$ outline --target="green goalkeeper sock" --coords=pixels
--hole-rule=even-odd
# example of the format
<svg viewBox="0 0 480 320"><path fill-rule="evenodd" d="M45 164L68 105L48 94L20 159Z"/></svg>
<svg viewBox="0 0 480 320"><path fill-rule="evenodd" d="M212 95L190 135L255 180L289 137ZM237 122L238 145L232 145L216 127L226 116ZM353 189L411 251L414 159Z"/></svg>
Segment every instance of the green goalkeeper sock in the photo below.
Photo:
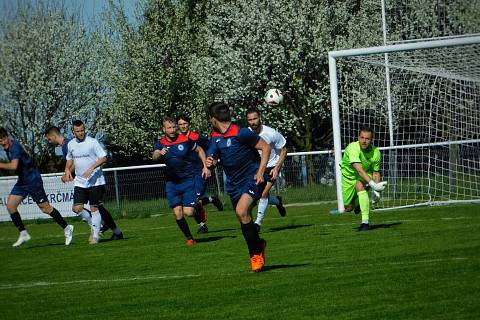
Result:
<svg viewBox="0 0 480 320"><path fill-rule="evenodd" d="M370 204L370 200L367 191L364 190L357 193L359 201L361 211L362 219L362 223L368 223L369 219Z"/></svg>

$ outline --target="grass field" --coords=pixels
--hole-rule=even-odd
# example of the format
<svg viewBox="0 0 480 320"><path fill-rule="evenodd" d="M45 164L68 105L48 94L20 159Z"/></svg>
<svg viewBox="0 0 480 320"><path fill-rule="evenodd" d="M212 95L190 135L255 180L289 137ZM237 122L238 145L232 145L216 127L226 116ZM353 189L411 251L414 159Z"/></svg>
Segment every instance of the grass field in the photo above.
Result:
<svg viewBox="0 0 480 320"><path fill-rule="evenodd" d="M290 207L286 218L280 218L274 208L270 208L261 234L268 242L266 253L267 266L265 271L257 274L250 273L247 250L238 224L231 211L211 212L209 218L210 233L198 237L199 243L193 247L187 247L172 217L165 215L148 218L118 220L127 239L120 241L105 241L93 246L87 244L88 232L85 223L74 221L76 235L70 248L63 245L63 235L58 226L52 223L31 224L27 226L33 239L21 248L10 247L17 237L17 230L9 223L0 224L0 283L1 319L276 319L479 319L480 312L480 205L432 207L372 213L373 230L362 233L356 232L360 217L352 214L329 215L325 206ZM191 229L197 230L190 219Z"/></svg>

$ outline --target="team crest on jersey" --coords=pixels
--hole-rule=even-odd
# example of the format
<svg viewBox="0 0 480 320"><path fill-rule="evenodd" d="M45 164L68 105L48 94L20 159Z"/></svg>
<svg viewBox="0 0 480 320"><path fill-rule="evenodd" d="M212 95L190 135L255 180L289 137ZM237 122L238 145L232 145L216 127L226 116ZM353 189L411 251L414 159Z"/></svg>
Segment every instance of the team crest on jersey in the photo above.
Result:
<svg viewBox="0 0 480 320"><path fill-rule="evenodd" d="M184 146L180 144L179 146L178 144L178 148L181 152L182 150L183 152Z"/></svg>
<svg viewBox="0 0 480 320"><path fill-rule="evenodd" d="M229 147L231 146L231 139L227 139L227 144L226 142L228 148Z"/></svg>

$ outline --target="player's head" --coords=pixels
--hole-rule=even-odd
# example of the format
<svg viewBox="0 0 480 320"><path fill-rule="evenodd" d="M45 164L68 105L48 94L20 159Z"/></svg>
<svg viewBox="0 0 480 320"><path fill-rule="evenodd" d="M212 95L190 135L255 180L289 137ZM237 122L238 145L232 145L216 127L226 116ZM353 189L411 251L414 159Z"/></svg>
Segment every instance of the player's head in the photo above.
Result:
<svg viewBox="0 0 480 320"><path fill-rule="evenodd" d="M360 130L359 135L359 139L360 146L362 150L367 150L370 146L372 142L374 133L373 134L373 130L369 127L362 127Z"/></svg>
<svg viewBox="0 0 480 320"><path fill-rule="evenodd" d="M246 111L246 116L249 127L255 132L260 134L262 126L261 115L259 109L256 107L251 107Z"/></svg>
<svg viewBox="0 0 480 320"><path fill-rule="evenodd" d="M208 108L208 112L210 119L210 121L214 127L218 129L218 123L231 121L231 117L229 108L227 104L223 102L213 102Z"/></svg>
<svg viewBox="0 0 480 320"><path fill-rule="evenodd" d="M86 135L86 131L84 123L80 120L74 120L72 123L72 130L77 140L82 141L85 139Z"/></svg>
<svg viewBox="0 0 480 320"><path fill-rule="evenodd" d="M177 136L176 123L175 119L167 116L168 117L164 117L162 122L163 126L162 130L164 134L167 139L172 141L176 140Z"/></svg>
<svg viewBox="0 0 480 320"><path fill-rule="evenodd" d="M51 126L45 130L45 135L49 144L55 145L59 145L62 143L61 138L63 138L63 137L60 132L60 130L59 128L55 126Z"/></svg>
<svg viewBox="0 0 480 320"><path fill-rule="evenodd" d="M185 114L180 114L177 118L177 124L179 129L182 134L185 134L189 132L191 118L187 115Z"/></svg>
<svg viewBox="0 0 480 320"><path fill-rule="evenodd" d="M0 127L0 144L4 149L8 149L9 141L9 134L7 129L3 127Z"/></svg>

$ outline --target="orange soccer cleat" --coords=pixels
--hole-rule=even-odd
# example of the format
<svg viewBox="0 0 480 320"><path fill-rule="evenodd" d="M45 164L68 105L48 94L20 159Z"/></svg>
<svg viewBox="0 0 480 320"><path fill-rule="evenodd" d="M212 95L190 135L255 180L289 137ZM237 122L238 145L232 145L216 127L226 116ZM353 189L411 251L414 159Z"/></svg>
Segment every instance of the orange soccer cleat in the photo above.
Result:
<svg viewBox="0 0 480 320"><path fill-rule="evenodd" d="M194 239L187 239L186 244L188 246L192 246L197 243Z"/></svg>
<svg viewBox="0 0 480 320"><path fill-rule="evenodd" d="M252 272L258 272L262 270L266 262L265 255L265 253L266 241L262 239L263 243L262 245L263 245L262 251L258 254L253 255L251 258L251 266Z"/></svg>

